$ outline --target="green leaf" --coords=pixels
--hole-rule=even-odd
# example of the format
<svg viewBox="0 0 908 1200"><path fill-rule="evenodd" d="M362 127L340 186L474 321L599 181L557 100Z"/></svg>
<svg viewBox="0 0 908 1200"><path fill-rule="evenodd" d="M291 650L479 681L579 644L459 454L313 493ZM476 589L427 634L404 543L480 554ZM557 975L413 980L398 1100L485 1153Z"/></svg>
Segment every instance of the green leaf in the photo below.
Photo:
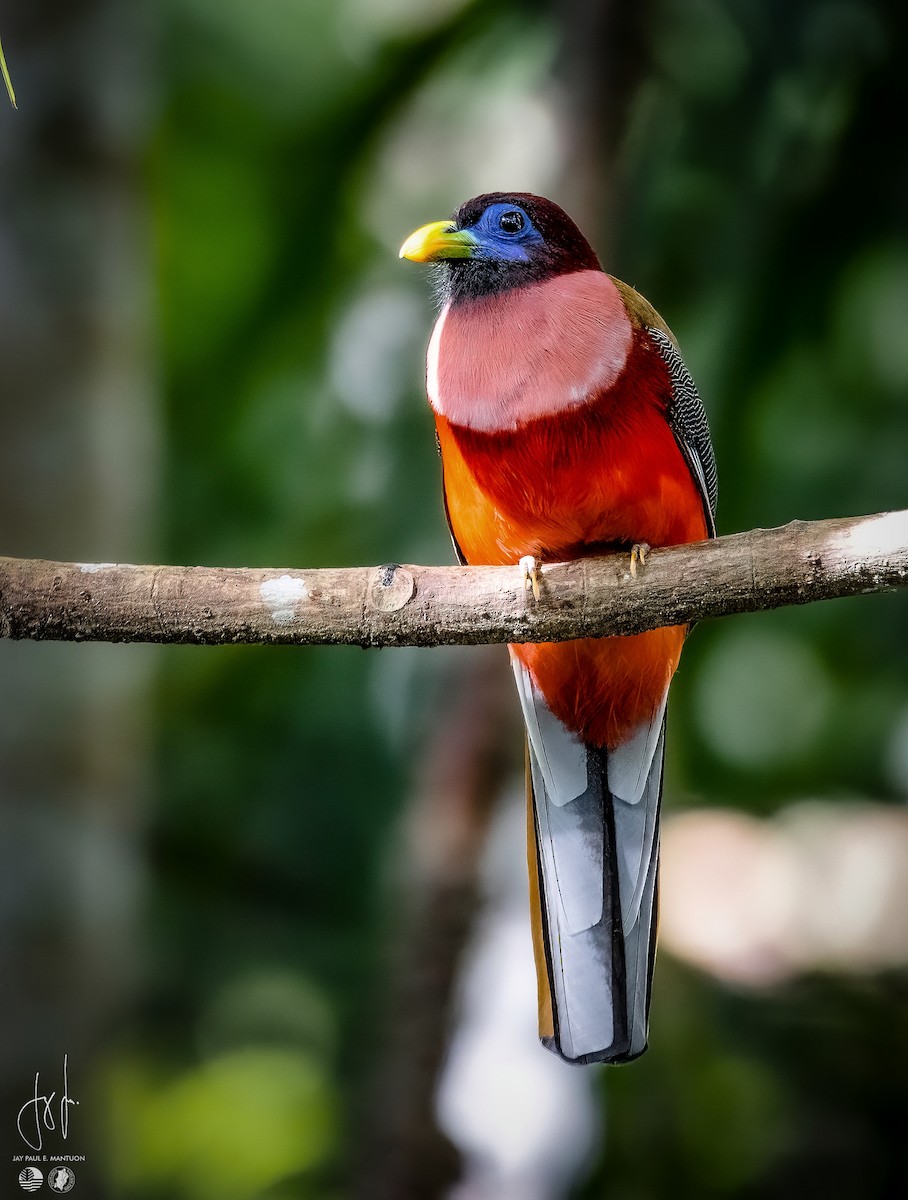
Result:
<svg viewBox="0 0 908 1200"><path fill-rule="evenodd" d="M16 95L11 80L2 47L2 42L0 42L0 71L2 74L10 100L14 108L17 108Z"/></svg>

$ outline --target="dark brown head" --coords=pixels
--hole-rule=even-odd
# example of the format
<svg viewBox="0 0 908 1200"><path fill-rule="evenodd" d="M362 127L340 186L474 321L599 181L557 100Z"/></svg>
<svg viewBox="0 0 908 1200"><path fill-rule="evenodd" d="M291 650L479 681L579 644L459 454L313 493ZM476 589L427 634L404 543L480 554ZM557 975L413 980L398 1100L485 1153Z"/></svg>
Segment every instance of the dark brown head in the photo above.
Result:
<svg viewBox="0 0 908 1200"><path fill-rule="evenodd" d="M439 286L444 298L456 301L504 291L555 276L585 270L602 270L595 253L575 224L559 206L544 198L527 193L489 193L467 201L455 211L452 220L424 226L406 240L400 255L415 261L439 264Z"/></svg>

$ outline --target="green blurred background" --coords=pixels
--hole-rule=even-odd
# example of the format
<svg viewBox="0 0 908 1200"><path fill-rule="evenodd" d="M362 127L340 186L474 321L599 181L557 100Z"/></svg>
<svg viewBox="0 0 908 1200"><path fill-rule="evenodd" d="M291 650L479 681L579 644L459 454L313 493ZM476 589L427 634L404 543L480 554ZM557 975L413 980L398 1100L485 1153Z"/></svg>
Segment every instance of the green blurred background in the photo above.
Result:
<svg viewBox="0 0 908 1200"><path fill-rule="evenodd" d="M536 1046L523 911L520 735L502 648L440 651L0 644L0 951L3 955L2 1188L14 1192L15 1117L38 1072L54 1088L67 1052L74 1108L67 1142L47 1132L51 1151L86 1155L74 1168L83 1194L137 1200L420 1198L894 1197L908 1193L905 1174L908 722L908 609L892 594L730 619L697 628L673 690L667 782L663 937L647 1056L627 1069L571 1071ZM0 550L29 557L273 566L451 561L421 364L433 310L425 275L396 257L405 234L483 190L539 190L569 208L614 272L650 297L674 329L709 410L720 471L720 531L908 507L907 10L891 0L334 0L1 0L0 27L20 109L0 112Z"/></svg>

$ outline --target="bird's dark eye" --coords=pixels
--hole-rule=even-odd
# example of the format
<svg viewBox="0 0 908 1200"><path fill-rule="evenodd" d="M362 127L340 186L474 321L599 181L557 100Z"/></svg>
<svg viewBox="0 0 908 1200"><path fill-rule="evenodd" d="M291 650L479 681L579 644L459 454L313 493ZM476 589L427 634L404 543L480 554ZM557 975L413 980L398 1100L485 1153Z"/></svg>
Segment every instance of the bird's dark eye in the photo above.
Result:
<svg viewBox="0 0 908 1200"><path fill-rule="evenodd" d="M502 214L499 220L499 225L502 230L507 233L519 233L524 227L525 222L523 216L518 210L511 210Z"/></svg>

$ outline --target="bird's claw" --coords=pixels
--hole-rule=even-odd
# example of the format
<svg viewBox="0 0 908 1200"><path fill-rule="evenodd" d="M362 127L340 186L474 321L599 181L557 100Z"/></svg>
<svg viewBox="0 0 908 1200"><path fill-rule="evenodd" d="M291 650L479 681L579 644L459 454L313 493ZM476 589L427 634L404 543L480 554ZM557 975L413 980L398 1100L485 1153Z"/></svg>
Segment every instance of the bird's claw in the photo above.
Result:
<svg viewBox="0 0 908 1200"><path fill-rule="evenodd" d="M645 566L646 561L646 557L651 548L649 544L645 543L636 543L631 547L630 562L630 572L632 576L636 578L638 570L638 566Z"/></svg>
<svg viewBox="0 0 908 1200"><path fill-rule="evenodd" d="M540 599L539 570L541 563L533 555L525 555L519 561L524 590L531 588L536 601Z"/></svg>

